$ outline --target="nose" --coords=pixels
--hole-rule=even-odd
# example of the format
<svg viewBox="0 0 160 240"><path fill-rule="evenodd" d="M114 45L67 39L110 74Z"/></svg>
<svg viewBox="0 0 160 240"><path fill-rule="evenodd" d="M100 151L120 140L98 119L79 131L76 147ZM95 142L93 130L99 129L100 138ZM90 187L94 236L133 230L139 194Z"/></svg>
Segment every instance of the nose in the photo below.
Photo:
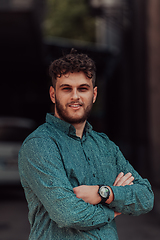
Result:
<svg viewBox="0 0 160 240"><path fill-rule="evenodd" d="M77 90L78 89L73 89L71 97L72 100L76 100L80 98L79 94Z"/></svg>

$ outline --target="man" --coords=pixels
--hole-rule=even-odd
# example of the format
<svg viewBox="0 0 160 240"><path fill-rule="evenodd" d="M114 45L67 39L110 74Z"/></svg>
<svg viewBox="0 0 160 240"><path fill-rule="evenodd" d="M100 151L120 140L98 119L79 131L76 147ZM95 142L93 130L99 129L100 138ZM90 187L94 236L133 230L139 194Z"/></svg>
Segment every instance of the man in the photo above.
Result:
<svg viewBox="0 0 160 240"><path fill-rule="evenodd" d="M29 220L31 227L29 240L74 240L89 239L114 240L118 239L115 221L116 216L122 214L137 215L146 213L152 209L153 205L153 193L148 180L142 179L129 163L125 159L117 146L104 134L93 131L91 126L87 121L87 119L97 96L97 88L95 85L95 64L86 54L79 54L72 50L71 53L53 62L50 67L50 74L52 78L52 85L50 88L50 97L55 106L54 114L47 114L46 118L46 122L37 129L24 141L19 154L19 168L22 185L24 188L29 210Z"/></svg>

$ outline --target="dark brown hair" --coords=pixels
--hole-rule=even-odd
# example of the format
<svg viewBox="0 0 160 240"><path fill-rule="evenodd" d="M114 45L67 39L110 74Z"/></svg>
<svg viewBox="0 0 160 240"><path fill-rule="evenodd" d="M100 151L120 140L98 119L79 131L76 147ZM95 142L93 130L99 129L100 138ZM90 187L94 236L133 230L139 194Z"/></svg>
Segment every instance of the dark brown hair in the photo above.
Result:
<svg viewBox="0 0 160 240"><path fill-rule="evenodd" d="M83 72L86 76L87 78L92 79L93 88L95 86L96 74L96 69L94 61L85 54L79 53L74 49L71 49L71 52L65 56L62 57L52 62L49 68L49 73L52 79L52 83L53 87L55 87L57 78L68 73L79 72Z"/></svg>

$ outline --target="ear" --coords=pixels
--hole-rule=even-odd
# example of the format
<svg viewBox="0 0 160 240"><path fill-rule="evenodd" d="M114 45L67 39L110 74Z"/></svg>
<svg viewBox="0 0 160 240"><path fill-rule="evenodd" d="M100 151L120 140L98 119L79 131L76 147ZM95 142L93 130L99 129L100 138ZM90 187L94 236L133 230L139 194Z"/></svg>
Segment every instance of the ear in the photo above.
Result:
<svg viewBox="0 0 160 240"><path fill-rule="evenodd" d="M97 87L98 86L94 87L93 92L93 103L95 103L97 96Z"/></svg>
<svg viewBox="0 0 160 240"><path fill-rule="evenodd" d="M55 90L53 86L50 86L49 95L50 93L50 98L53 103L55 103Z"/></svg>

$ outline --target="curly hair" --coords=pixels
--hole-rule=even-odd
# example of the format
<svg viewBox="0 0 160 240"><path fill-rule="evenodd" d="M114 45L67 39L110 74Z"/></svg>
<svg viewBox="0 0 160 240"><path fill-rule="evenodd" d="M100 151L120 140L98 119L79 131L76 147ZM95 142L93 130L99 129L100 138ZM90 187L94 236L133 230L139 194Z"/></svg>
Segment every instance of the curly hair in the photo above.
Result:
<svg viewBox="0 0 160 240"><path fill-rule="evenodd" d="M53 87L55 87L57 78L68 73L79 72L83 72L87 78L92 79L93 88L95 86L96 74L96 69L94 61L85 54L78 54L76 50L72 48L70 53L52 62L49 68L49 74L52 79L52 83Z"/></svg>

